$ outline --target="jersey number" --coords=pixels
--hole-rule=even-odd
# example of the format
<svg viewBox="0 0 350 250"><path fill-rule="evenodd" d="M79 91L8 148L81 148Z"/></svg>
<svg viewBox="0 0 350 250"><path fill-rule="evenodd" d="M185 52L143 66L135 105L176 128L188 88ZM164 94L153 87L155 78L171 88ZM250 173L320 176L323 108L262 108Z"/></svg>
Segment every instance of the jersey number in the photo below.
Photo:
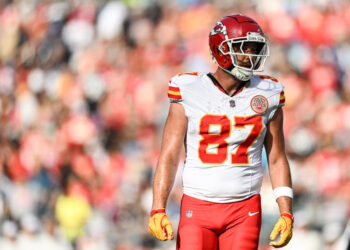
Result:
<svg viewBox="0 0 350 250"><path fill-rule="evenodd" d="M231 120L225 115L209 115L209 114L202 117L200 124L199 132L203 139L199 143L199 157L203 163L220 164L226 161L228 154L228 144L226 140L231 135ZM235 153L231 154L231 164L249 164L248 155L248 149L255 141L259 136L263 127L262 116L236 117L234 119L234 129L241 129L248 125L252 125L251 132L245 140L239 144ZM216 152L208 152L208 147L211 145L216 145ZM214 132L209 130L213 126L219 127L219 130Z"/></svg>

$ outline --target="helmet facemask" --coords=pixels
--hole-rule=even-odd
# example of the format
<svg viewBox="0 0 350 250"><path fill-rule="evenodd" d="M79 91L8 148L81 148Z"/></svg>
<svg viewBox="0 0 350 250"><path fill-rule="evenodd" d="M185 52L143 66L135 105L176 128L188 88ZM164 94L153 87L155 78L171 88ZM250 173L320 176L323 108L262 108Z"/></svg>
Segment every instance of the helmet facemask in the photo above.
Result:
<svg viewBox="0 0 350 250"><path fill-rule="evenodd" d="M254 72L260 72L264 70L264 66L267 56L269 56L269 51L267 42L265 37L258 33L252 32L248 32L246 37L232 38L234 39L227 39L221 43L219 47L219 51L224 55L230 56L232 63L233 67L230 69L222 69L227 72L234 75L240 80L244 81L248 81L252 76ZM239 65L237 56L247 56L249 59L249 63L246 65ZM250 53L245 53L247 47L251 47L250 43L255 43L255 50Z"/></svg>

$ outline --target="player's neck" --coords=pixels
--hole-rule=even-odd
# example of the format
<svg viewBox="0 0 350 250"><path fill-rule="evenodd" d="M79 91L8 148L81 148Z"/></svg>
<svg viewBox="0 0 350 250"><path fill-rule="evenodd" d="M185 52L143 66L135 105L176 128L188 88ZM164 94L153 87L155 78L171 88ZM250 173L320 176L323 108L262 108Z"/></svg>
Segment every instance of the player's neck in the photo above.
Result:
<svg viewBox="0 0 350 250"><path fill-rule="evenodd" d="M231 95L235 93L241 85L242 83L243 82L239 80L230 74L227 73L220 68L218 66L218 68L216 72L212 74L215 78L229 95Z"/></svg>

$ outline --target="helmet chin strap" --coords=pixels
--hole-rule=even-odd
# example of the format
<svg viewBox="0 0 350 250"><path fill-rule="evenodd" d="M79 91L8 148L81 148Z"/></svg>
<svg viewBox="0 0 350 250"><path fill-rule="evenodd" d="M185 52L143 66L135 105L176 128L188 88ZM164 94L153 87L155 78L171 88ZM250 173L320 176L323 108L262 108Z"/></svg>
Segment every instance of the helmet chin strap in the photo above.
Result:
<svg viewBox="0 0 350 250"><path fill-rule="evenodd" d="M239 80L242 81L246 81L250 80L253 75L253 71L249 70L241 69L243 68L234 67L230 70L228 70L224 68L220 67L221 68L226 72L234 76Z"/></svg>
<svg viewBox="0 0 350 250"><path fill-rule="evenodd" d="M242 68L235 67L229 72L238 79L242 81L246 81L250 80L253 75L253 71L249 70L242 69Z"/></svg>

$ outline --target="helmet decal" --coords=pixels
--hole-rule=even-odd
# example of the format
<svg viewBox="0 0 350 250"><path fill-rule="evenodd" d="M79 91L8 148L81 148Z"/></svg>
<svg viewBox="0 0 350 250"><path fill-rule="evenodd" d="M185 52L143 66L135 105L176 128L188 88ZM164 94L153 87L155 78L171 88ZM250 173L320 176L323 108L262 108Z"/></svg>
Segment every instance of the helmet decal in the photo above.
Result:
<svg viewBox="0 0 350 250"><path fill-rule="evenodd" d="M219 33L223 33L226 28L223 24L223 23L219 21L219 22L216 23L216 24L211 31L210 35L215 35Z"/></svg>

